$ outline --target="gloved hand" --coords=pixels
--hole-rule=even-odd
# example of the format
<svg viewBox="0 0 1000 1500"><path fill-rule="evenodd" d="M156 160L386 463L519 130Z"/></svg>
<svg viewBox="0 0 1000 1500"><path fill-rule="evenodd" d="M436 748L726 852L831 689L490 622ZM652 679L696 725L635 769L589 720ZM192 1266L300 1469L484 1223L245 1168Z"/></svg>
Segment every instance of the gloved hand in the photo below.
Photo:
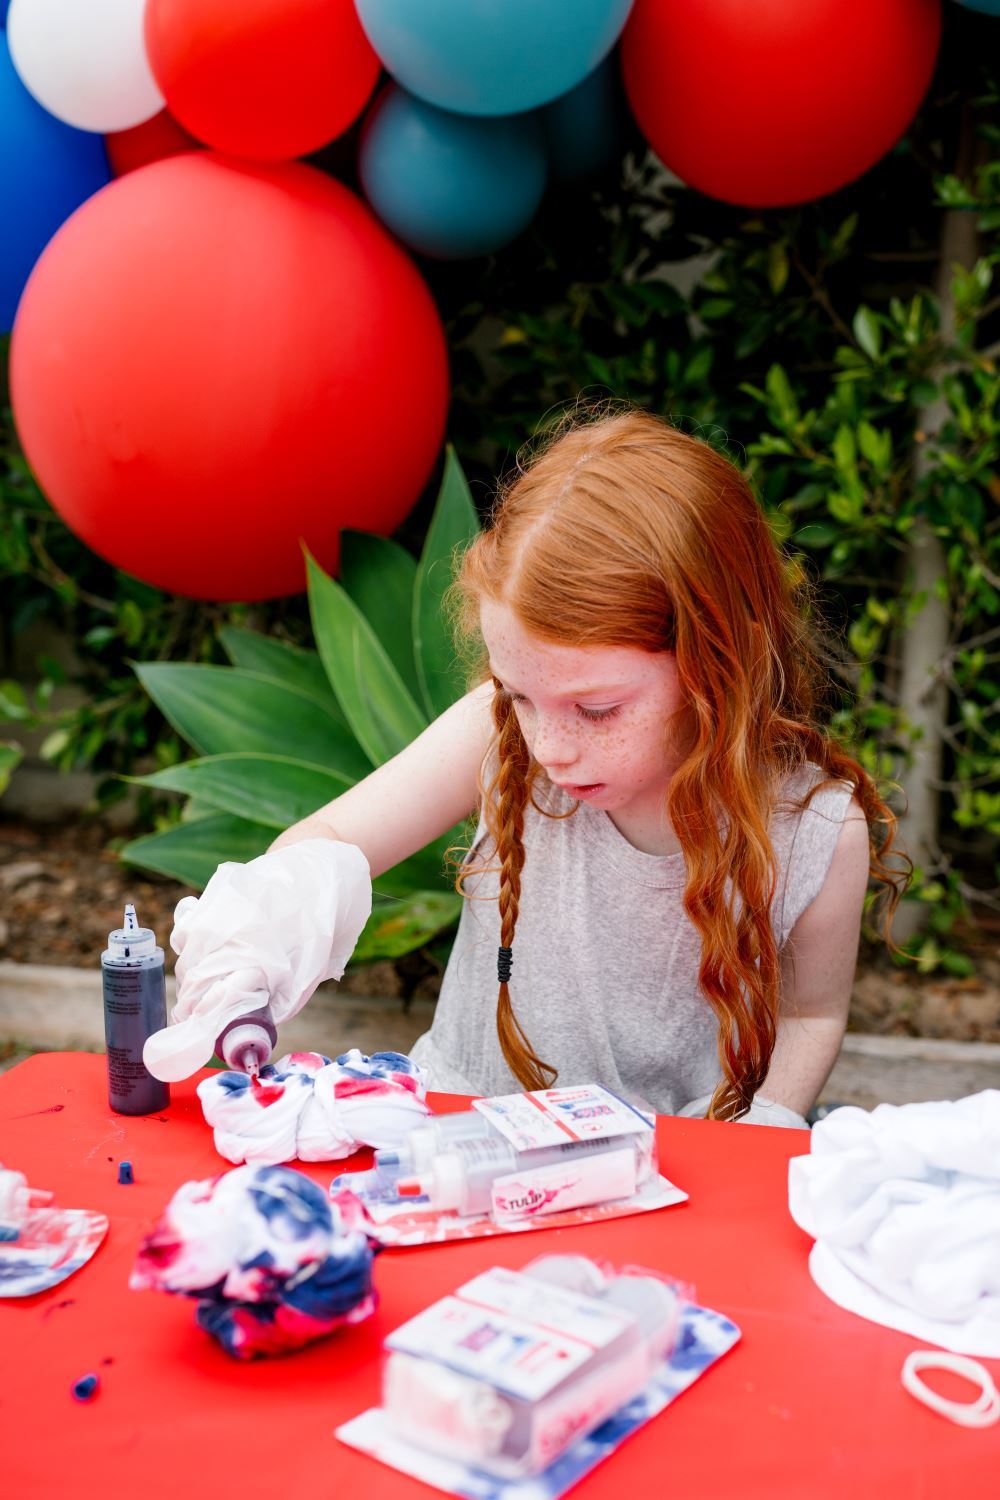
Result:
<svg viewBox="0 0 1000 1500"><path fill-rule="evenodd" d="M222 863L199 898L185 897L178 903L170 943L179 958L176 967L177 998L170 1025L147 1039L142 1057L149 1072L165 1082L184 1079L206 1063L220 1033L229 1022L269 1004L275 1025L297 1014L324 979L340 979L373 907L369 864L358 846L323 838L305 840L262 855L246 864Z"/></svg>
<svg viewBox="0 0 1000 1500"><path fill-rule="evenodd" d="M748 1111L740 1117L737 1123L755 1124L789 1128L810 1129L805 1118L789 1108L758 1094L754 1098ZM706 1095L687 1104L677 1112L678 1116L700 1118L704 1117L711 1102L712 1095Z"/></svg>

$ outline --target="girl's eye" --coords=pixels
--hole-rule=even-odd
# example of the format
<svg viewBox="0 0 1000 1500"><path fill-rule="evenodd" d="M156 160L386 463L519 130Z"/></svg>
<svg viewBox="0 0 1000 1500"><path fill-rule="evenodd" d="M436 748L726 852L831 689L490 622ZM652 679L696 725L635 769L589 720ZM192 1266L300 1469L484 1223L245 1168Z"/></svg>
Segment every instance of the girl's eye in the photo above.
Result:
<svg viewBox="0 0 1000 1500"><path fill-rule="evenodd" d="M606 709L589 709L576 704L578 714L585 719L591 722L601 722L611 720L620 710L620 704ZM508 693L509 700L515 703L522 703L527 701L522 694Z"/></svg>

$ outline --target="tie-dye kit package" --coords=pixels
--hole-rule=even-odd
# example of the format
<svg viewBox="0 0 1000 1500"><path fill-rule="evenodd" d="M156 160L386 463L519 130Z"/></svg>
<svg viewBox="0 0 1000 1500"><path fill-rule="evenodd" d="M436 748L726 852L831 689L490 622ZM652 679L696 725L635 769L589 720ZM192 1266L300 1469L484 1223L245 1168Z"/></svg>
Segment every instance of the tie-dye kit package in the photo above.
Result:
<svg viewBox="0 0 1000 1500"><path fill-rule="evenodd" d="M691 1288L633 1266L619 1271L578 1256L546 1256L517 1272L497 1267L478 1276L389 1334L384 1342L382 1403L336 1430L341 1441L441 1489L463 1496L546 1499L559 1495L688 1386L739 1339L739 1330L726 1317L695 1305Z"/></svg>
<svg viewBox="0 0 1000 1500"><path fill-rule="evenodd" d="M369 1235L384 1245L410 1245L588 1223L668 1206L685 1200L687 1195L659 1174L654 1119L598 1085L583 1085L476 1100L471 1110L418 1123L399 1146L376 1150L376 1166L371 1172L344 1174L334 1179L330 1191L335 1202L344 1190L359 1197L369 1218Z"/></svg>

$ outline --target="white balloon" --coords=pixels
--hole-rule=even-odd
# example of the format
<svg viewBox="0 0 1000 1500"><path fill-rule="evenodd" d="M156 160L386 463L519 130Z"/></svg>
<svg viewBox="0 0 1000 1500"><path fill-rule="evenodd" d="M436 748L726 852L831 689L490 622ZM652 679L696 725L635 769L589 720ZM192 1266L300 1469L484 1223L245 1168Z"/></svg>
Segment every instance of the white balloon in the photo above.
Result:
<svg viewBox="0 0 1000 1500"><path fill-rule="evenodd" d="M6 26L11 59L25 87L47 111L68 124L84 130L106 133L130 128L152 117L164 107L164 100L153 77L145 50L143 28L145 0L11 0Z"/></svg>

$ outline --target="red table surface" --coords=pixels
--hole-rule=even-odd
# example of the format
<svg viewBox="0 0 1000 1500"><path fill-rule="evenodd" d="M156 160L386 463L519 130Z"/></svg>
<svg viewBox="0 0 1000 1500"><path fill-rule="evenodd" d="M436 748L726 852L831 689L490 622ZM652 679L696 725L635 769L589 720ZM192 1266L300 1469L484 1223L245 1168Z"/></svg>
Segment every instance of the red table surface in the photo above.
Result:
<svg viewBox="0 0 1000 1500"><path fill-rule="evenodd" d="M809 1242L787 1211L787 1162L809 1144L803 1132L666 1118L657 1125L662 1172L691 1195L687 1204L599 1225L384 1252L375 1263L380 1306L373 1318L287 1357L237 1363L195 1326L193 1301L126 1287L139 1239L181 1182L226 1170L201 1115L192 1080L176 1087L164 1115L129 1119L108 1110L103 1057L68 1053L34 1056L0 1077L0 1161L27 1174L30 1185L54 1189L59 1206L100 1209L110 1216L109 1234L91 1262L60 1286L33 1297L0 1301L0 1493L8 1500L133 1494L145 1500L217 1495L231 1485L247 1497L428 1495L427 1487L341 1445L333 1427L379 1400L380 1341L388 1331L490 1264L518 1267L543 1252L574 1252L655 1268L693 1282L699 1301L730 1316L743 1330L740 1345L573 1490L574 1496L669 1496L673 1500L848 1500L987 1496L1000 1493L1000 1429L963 1430L918 1404L899 1384L900 1365L918 1341L852 1316L825 1299L807 1274ZM72 1399L72 1382L91 1370L102 1377L99 1395L86 1405ZM342 1165L305 1165L308 1175L325 1186ZM125 1157L134 1163L135 1185L117 1185L117 1163ZM435 1096L440 1111L463 1107L462 1099ZM969 1400L969 1386L938 1376L953 1383L947 1394ZM369 1166L369 1153L358 1153L349 1167Z"/></svg>

